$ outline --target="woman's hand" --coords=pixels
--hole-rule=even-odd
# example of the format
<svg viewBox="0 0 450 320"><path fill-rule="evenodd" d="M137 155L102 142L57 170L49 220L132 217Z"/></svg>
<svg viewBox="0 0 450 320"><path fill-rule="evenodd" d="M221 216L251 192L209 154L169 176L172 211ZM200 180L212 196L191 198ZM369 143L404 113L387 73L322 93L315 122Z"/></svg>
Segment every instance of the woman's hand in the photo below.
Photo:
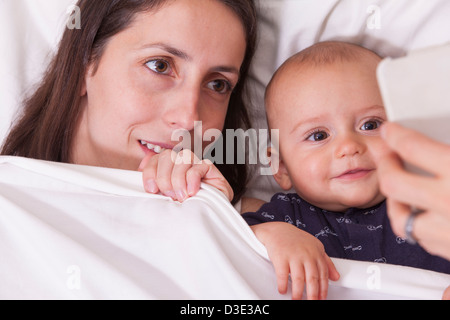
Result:
<svg viewBox="0 0 450 320"><path fill-rule="evenodd" d="M292 284L292 298L298 300L302 299L306 282L307 297L309 300L326 299L328 291L328 280L337 281L340 276L333 263L330 258L326 255L323 245L317 238L287 223L281 222L271 222L257 225L251 227L258 239L265 245L276 272L278 289L281 294L286 294L288 287L288 279L290 273Z"/></svg>
<svg viewBox="0 0 450 320"><path fill-rule="evenodd" d="M414 223L413 235L425 249L434 254L450 259L450 146L435 141L419 133L392 123L386 123L383 127L383 136L393 152L381 160L378 167L379 178L382 192L388 197L388 212L394 232L403 237L405 236L405 224L413 208L425 211L418 215ZM403 165L403 161L407 161L413 165L429 172L433 176L425 176L406 171Z"/></svg>
<svg viewBox="0 0 450 320"><path fill-rule="evenodd" d="M201 182L211 185L224 193L227 198L231 201L234 195L232 188L220 172L211 161L207 160L200 161L190 150L184 150L178 153L171 150L167 150L160 154L146 157L140 165L139 170L143 172L143 179L144 187L147 192L155 194L160 192L165 195L181 202L197 194L200 189Z"/></svg>

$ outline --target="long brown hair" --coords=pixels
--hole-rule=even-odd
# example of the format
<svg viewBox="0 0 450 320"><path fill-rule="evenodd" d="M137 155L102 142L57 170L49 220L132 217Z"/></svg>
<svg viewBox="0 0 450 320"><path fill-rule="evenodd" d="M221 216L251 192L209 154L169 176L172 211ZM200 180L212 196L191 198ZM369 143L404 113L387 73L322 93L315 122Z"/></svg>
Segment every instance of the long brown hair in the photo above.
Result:
<svg viewBox="0 0 450 320"><path fill-rule="evenodd" d="M129 26L136 14L156 10L171 0L79 0L77 4L82 14L82 29L65 30L57 52L49 66L39 87L24 103L23 111L11 130L2 147L1 154L25 157L58 162L69 162L70 153L76 125L81 113L81 89L88 67L98 65L104 49L109 39ZM231 96L228 112L226 117L224 130L241 128L248 129L251 125L244 100L246 83L250 65L256 46L256 10L253 0L218 0L232 9L241 20L246 32L247 42L246 54L241 69L241 78ZM244 193L248 174L246 165L217 165L234 190L236 202Z"/></svg>

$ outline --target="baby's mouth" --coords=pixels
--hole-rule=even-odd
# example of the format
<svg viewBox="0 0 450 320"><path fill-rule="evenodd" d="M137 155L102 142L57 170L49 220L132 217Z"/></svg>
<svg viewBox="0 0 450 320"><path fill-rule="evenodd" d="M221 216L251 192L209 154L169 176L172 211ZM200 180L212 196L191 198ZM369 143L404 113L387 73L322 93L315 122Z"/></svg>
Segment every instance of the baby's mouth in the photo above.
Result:
<svg viewBox="0 0 450 320"><path fill-rule="evenodd" d="M162 147L158 145L155 145L145 141L141 140L140 141L141 145L145 146L148 149L156 153L157 154L159 154L168 149Z"/></svg>
<svg viewBox="0 0 450 320"><path fill-rule="evenodd" d="M361 178L366 176L370 173L374 171L375 170L370 169L366 169L358 168L357 169L349 170L339 175L340 176L335 177L336 179L347 180L353 180Z"/></svg>

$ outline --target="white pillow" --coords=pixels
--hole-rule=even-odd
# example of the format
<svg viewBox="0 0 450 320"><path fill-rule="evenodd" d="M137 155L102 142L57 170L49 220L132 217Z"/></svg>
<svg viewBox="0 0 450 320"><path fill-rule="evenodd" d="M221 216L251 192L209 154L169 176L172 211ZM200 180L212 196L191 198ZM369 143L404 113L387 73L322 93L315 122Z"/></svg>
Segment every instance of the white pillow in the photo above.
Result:
<svg viewBox="0 0 450 320"><path fill-rule="evenodd" d="M0 89L0 145L9 130L11 121L21 104L24 94L32 91L31 86L37 83L50 60L52 51L56 46L64 28L69 15L66 11L75 0L1 0L0 5Z"/></svg>

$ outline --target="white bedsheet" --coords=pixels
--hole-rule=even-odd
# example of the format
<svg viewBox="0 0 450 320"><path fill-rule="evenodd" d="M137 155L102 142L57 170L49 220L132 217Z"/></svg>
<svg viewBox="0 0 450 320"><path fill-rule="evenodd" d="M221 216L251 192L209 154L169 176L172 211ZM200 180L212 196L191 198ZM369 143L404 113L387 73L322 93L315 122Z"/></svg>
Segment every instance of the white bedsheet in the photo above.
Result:
<svg viewBox="0 0 450 320"><path fill-rule="evenodd" d="M196 197L180 204L162 196L149 195L143 192L140 173L127 171L53 163L14 157L0 157L0 299L278 299L289 299L291 295L281 296L276 289L276 279L265 249L256 239L248 226L220 192L205 185ZM450 276L411 268L334 259L341 276L340 282L330 284L329 299L440 299L444 290L450 283Z"/></svg>

